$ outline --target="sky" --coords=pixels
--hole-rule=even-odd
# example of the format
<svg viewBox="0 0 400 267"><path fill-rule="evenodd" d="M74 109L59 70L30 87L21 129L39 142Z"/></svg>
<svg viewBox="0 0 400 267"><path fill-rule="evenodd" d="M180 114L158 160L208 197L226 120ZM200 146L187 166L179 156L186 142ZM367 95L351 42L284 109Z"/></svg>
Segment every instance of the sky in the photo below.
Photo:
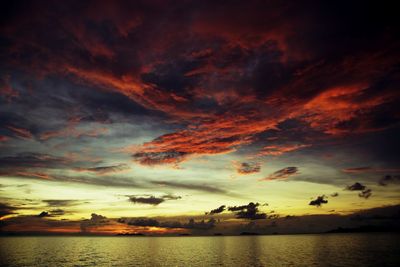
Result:
<svg viewBox="0 0 400 267"><path fill-rule="evenodd" d="M1 233L116 234L124 233L163 234L237 234L243 232L274 233L318 232L341 227L357 227L363 225L399 226L400 213L400 143L399 38L395 10L388 2L347 1L150 1L6 1L1 7L0 26L0 229Z"/></svg>

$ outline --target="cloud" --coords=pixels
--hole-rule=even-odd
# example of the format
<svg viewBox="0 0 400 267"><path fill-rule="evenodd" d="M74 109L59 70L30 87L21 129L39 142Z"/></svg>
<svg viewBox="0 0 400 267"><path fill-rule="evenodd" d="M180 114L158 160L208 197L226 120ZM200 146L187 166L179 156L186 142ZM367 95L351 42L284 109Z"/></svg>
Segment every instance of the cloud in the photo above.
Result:
<svg viewBox="0 0 400 267"><path fill-rule="evenodd" d="M66 158L54 156L48 154L38 153L32 153L26 152L24 153L20 153L14 156L8 156L0 158L0 169L18 168L19 167L23 169L30 168L65 168L70 161Z"/></svg>
<svg viewBox="0 0 400 267"><path fill-rule="evenodd" d="M239 164L238 163L234 164L236 165L236 169L239 174L243 174L244 175L256 173L260 172L261 168L261 164L258 162L243 162Z"/></svg>
<svg viewBox="0 0 400 267"><path fill-rule="evenodd" d="M367 199L372 195L372 190L370 189L364 189L366 190L361 190L363 191L359 193L359 197L361 197Z"/></svg>
<svg viewBox="0 0 400 267"><path fill-rule="evenodd" d="M15 212L18 208L8 205L10 204L4 203L0 203L0 218L4 217L8 215L16 214L16 212Z"/></svg>
<svg viewBox="0 0 400 267"><path fill-rule="evenodd" d="M116 187L141 188L145 186L138 183L130 178L125 177L111 176L105 176L95 177L79 175L78 176L74 175L67 176L65 175L54 175L50 173L31 171L23 171L13 170L9 171L7 170L0 173L0 177L18 177L26 179L34 179L45 180L49 182L54 182L73 183L89 185L97 186Z"/></svg>
<svg viewBox="0 0 400 267"><path fill-rule="evenodd" d="M366 187L366 186L358 182L357 182L352 185L346 187L347 190L354 191L361 191L365 189Z"/></svg>
<svg viewBox="0 0 400 267"><path fill-rule="evenodd" d="M210 193L223 194L229 194L227 193L229 192L224 189L204 184L189 183L185 183L172 181L151 181L152 184L156 185L169 187L173 188L184 189L202 191Z"/></svg>
<svg viewBox="0 0 400 267"><path fill-rule="evenodd" d="M12 132L15 136L24 139L33 139L33 134L27 129L10 125L5 127Z"/></svg>
<svg viewBox="0 0 400 267"><path fill-rule="evenodd" d="M372 190L368 188L364 185L358 182L357 182L352 185L346 187L346 190L355 191L361 191L358 195L359 197L367 199L372 195Z"/></svg>
<svg viewBox="0 0 400 267"><path fill-rule="evenodd" d="M235 212L236 219L237 218L247 219L251 220L266 219L267 215L264 213L260 213L258 209L259 203L255 203L251 202L247 205L238 206L234 206L228 207L229 212L230 211Z"/></svg>
<svg viewBox="0 0 400 267"><path fill-rule="evenodd" d="M311 205L319 207L323 204L327 204L328 202L328 200L324 199L327 197L324 195L320 196L319 196L314 200L310 201L309 205Z"/></svg>
<svg viewBox="0 0 400 267"><path fill-rule="evenodd" d="M386 173L384 172L391 173L389 172L399 173L400 171L400 169L392 168L381 168L363 167L357 167L355 168L347 168L342 170L343 172L348 173Z"/></svg>
<svg viewBox="0 0 400 267"><path fill-rule="evenodd" d="M150 196L144 196L132 195L128 195L129 201L136 204L136 203L143 204L147 204L156 206L166 201L171 200L176 200L181 199L181 197L168 194L160 197Z"/></svg>
<svg viewBox="0 0 400 267"><path fill-rule="evenodd" d="M142 226L154 227L169 228L178 228L198 230L208 230L214 228L215 224L216 224L216 220L212 218L207 221L202 220L198 221L193 220L195 219L189 219L188 223L184 223L177 221L159 221L155 219L149 218L133 218L129 219L125 218L118 220L121 222L129 224L127 225Z"/></svg>
<svg viewBox="0 0 400 267"><path fill-rule="evenodd" d="M326 137L384 130L395 125L398 108L395 104L398 100L395 57L397 40L393 31L390 14L375 24L370 16L376 7L365 6L366 12L359 12L358 5L334 6L324 3L315 4L312 9L298 3L291 3L286 5L236 2L227 6L212 2L201 4L186 3L182 4L150 3L144 1L136 5L127 5L116 2L81 8L79 3L67 3L63 12L53 2L45 7L32 2L28 11L18 7L6 11L8 17L0 33L7 41L1 54L3 69L15 70L9 79L3 79L7 89L1 89L2 94L12 95L15 80L21 81L17 91L23 90L25 81L50 80L58 86L67 84L71 87L95 89L84 98L79 91L66 95L46 88L46 101L36 101L42 87L33 82L29 94L21 93L18 97L18 113L26 114L31 106L35 107L35 118L48 116L48 105L63 113L71 106L80 106L94 114L108 105L93 105L92 101L101 95L106 95L122 101L99 99L100 104L106 103L115 108L121 102L121 109L126 111L129 101L140 116L145 111L178 123L181 127L141 145L132 158L142 165L176 164L194 157L230 153L259 140L259 136L273 130L286 121L296 119L310 129L308 135L297 138L314 140L314 131ZM65 125L49 125L48 120L28 119L29 124L9 123L3 125L15 127L6 134L24 138L36 136L45 143L84 136L103 137L106 127L81 132L67 129ZM279 144L262 144L265 155L279 155L302 148L301 139ZM37 10L49 14L44 17L36 16ZM316 24L330 26L316 29ZM367 44L360 40L377 40ZM153 36L158 36L159 42L153 42ZM15 107L7 107L8 111L15 111ZM159 20L165 21L161 30Z"/></svg>
<svg viewBox="0 0 400 267"><path fill-rule="evenodd" d="M49 217L50 216L49 212L45 211L43 211L38 215L37 216L41 218L44 217Z"/></svg>
<svg viewBox="0 0 400 267"><path fill-rule="evenodd" d="M260 179L260 181L268 181L273 180L286 179L291 176L299 173L297 167L288 167L281 169L268 176L264 178Z"/></svg>
<svg viewBox="0 0 400 267"><path fill-rule="evenodd" d="M339 193L337 192L332 193L330 196L333 197L338 197L339 195Z"/></svg>
<svg viewBox="0 0 400 267"><path fill-rule="evenodd" d="M88 202L86 201L79 200L65 199L46 199L48 200L43 200L41 201L45 203L50 207L63 207L74 206L82 204L84 202Z"/></svg>
<svg viewBox="0 0 400 267"><path fill-rule="evenodd" d="M82 171L93 172L100 175L111 173L122 172L120 171L128 170L129 168L127 164L116 164L118 165L104 166L95 167L87 168L77 168L78 171Z"/></svg>
<svg viewBox="0 0 400 267"><path fill-rule="evenodd" d="M226 207L225 205L221 205L221 206L217 208L212 210L209 212L207 213L211 215L222 213L224 210L225 212Z"/></svg>
<svg viewBox="0 0 400 267"><path fill-rule="evenodd" d="M109 221L105 216L99 215L95 213L92 213L90 219L83 220L80 224L80 225L81 232L87 232L91 229L89 228L100 226L109 223Z"/></svg>
<svg viewBox="0 0 400 267"><path fill-rule="evenodd" d="M396 183L400 182L400 175L386 175L382 177L378 182L379 185L384 186L385 186L392 183Z"/></svg>
<svg viewBox="0 0 400 267"><path fill-rule="evenodd" d="M263 149L256 155L261 156L267 155L274 156L279 156L285 153L286 153L294 151L307 147L311 146L310 145L304 144L284 144L280 145L271 145L263 147Z"/></svg>

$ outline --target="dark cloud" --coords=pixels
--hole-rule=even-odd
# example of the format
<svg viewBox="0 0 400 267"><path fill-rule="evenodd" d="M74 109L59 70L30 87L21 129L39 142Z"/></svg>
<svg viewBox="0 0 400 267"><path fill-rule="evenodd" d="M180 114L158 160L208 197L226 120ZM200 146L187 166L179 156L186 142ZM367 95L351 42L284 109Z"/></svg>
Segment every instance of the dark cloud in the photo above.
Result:
<svg viewBox="0 0 400 267"><path fill-rule="evenodd" d="M166 201L171 200L176 200L181 199L181 197L168 194L160 197L150 196L130 195L126 196L129 198L129 201L136 204L136 203L153 205L155 206L160 204Z"/></svg>
<svg viewBox="0 0 400 267"><path fill-rule="evenodd" d="M65 211L61 209L52 209L54 210L47 211L43 211L39 214L37 216L41 218L46 217L54 217L61 216L65 214Z"/></svg>
<svg viewBox="0 0 400 267"><path fill-rule="evenodd" d="M8 215L16 214L16 212L15 212L18 208L8 205L10 204L4 203L0 203L0 218L1 218Z"/></svg>
<svg viewBox="0 0 400 267"><path fill-rule="evenodd" d="M237 172L240 174L249 174L256 173L260 172L261 168L261 164L258 162L242 162L244 163L240 163L237 167Z"/></svg>
<svg viewBox="0 0 400 267"><path fill-rule="evenodd" d="M118 220L119 222L126 223L129 225L140 226L158 227L165 228L178 228L198 230L206 230L210 229L214 227L216 223L216 220L212 218L207 221L202 220L198 221L193 220L195 219L189 219L188 223L184 223L177 221L159 221L155 219L149 218L124 218Z"/></svg>
<svg viewBox="0 0 400 267"><path fill-rule="evenodd" d="M91 185L95 186L118 187L138 188L142 188L145 186L143 184L139 184L131 178L114 176L95 176L95 177L84 175L73 175L69 176L63 175L54 175L47 172L25 171L11 170L13 171L8 171L0 172L0 177L3 176L9 177L10 176L19 178L30 179L35 179L44 180L50 182L54 182L73 183Z"/></svg>
<svg viewBox="0 0 400 267"><path fill-rule="evenodd" d="M367 199L372 195L372 190L368 188L364 185L358 182L357 182L352 185L348 186L345 188L346 190L355 191L362 191L357 195L360 197Z"/></svg>
<svg viewBox="0 0 400 267"><path fill-rule="evenodd" d="M328 202L328 200L324 199L327 197L324 195L320 196L319 196L314 200L310 201L309 205L311 205L319 207L323 204L327 204Z"/></svg>
<svg viewBox="0 0 400 267"><path fill-rule="evenodd" d="M359 198L360 197L367 199L372 195L372 190L370 189L366 189L362 190L359 194Z"/></svg>
<svg viewBox="0 0 400 267"><path fill-rule="evenodd" d="M286 179L291 176L299 173L297 167L288 167L281 169L266 177L260 180L262 181L277 180L282 179Z"/></svg>
<svg viewBox="0 0 400 267"><path fill-rule="evenodd" d="M80 205L81 204L86 202L88 201L77 200L65 199L61 200L53 199L49 199L47 200L43 200L41 201L45 203L50 207L64 207Z"/></svg>
<svg viewBox="0 0 400 267"><path fill-rule="evenodd" d="M333 197L338 197L339 195L339 193L337 192L332 193L330 196Z"/></svg>
<svg viewBox="0 0 400 267"><path fill-rule="evenodd" d="M396 183L400 182L400 175L386 175L382 177L378 182L379 185L384 186L385 186L392 183Z"/></svg>
<svg viewBox="0 0 400 267"><path fill-rule="evenodd" d="M92 212L90 220L88 219L81 221L80 226L81 232L87 232L90 228L107 224L110 221L104 216L100 215L93 213Z"/></svg>
<svg viewBox="0 0 400 267"><path fill-rule="evenodd" d="M38 215L37 216L41 218L44 217L50 217L50 216L49 212L45 211L43 211Z"/></svg>
<svg viewBox="0 0 400 267"><path fill-rule="evenodd" d="M184 189L202 191L210 193L223 194L228 194L228 191L225 190L221 188L215 187L205 184L187 183L171 181L151 181L152 184L156 185L169 187L173 188Z"/></svg>
<svg viewBox="0 0 400 267"><path fill-rule="evenodd" d="M366 187L366 186L358 182L355 183L351 185L346 187L347 190L354 191L361 191L365 189Z"/></svg>
<svg viewBox="0 0 400 267"><path fill-rule="evenodd" d="M221 205L221 206L217 208L212 210L209 212L207 213L211 215L216 214L223 213L221 212L225 211L226 207L225 205Z"/></svg>
<svg viewBox="0 0 400 267"><path fill-rule="evenodd" d="M257 203L250 202L248 205L236 206L228 207L229 212L230 211L235 212L235 214L236 218L249 219L251 220L266 219L267 215L264 213L259 212L258 207L261 204Z"/></svg>
<svg viewBox="0 0 400 267"><path fill-rule="evenodd" d="M48 154L37 153L33 153L23 152L25 153L20 153L14 156L8 156L0 158L0 169L23 167L23 169L30 168L67 168L66 164L71 162L66 158L53 156Z"/></svg>
<svg viewBox="0 0 400 267"><path fill-rule="evenodd" d="M126 164L120 164L116 165L108 166L103 166L87 168L79 168L76 170L80 171L84 171L93 172L99 174L105 174L118 172L123 171L129 169L128 165Z"/></svg>

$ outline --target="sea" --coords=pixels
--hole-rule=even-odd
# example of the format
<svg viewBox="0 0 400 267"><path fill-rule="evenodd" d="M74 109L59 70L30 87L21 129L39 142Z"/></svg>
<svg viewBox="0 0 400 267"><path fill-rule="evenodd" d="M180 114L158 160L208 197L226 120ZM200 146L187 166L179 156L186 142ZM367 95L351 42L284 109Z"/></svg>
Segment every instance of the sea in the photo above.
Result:
<svg viewBox="0 0 400 267"><path fill-rule="evenodd" d="M52 267L65 266L379 266L400 266L400 235L395 233L342 233L336 234L279 235L263 236L203 236L160 237L130 236L95 237L87 236L54 236L0 237L0 266L48 266Z"/></svg>

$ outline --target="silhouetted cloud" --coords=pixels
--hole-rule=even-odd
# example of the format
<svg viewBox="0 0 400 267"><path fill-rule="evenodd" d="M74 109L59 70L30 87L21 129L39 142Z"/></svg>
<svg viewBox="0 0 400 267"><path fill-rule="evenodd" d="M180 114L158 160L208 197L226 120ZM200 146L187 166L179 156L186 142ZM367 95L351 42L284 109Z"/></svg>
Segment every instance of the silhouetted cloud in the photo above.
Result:
<svg viewBox="0 0 400 267"><path fill-rule="evenodd" d="M386 175L382 177L378 182L379 185L384 186L385 186L392 183L396 183L400 182L400 175Z"/></svg>
<svg viewBox="0 0 400 267"><path fill-rule="evenodd" d="M339 193L337 192L332 193L330 196L333 197L338 197L339 195Z"/></svg>
<svg viewBox="0 0 400 267"><path fill-rule="evenodd" d="M43 211L39 214L37 216L41 218L46 217L52 217L61 216L65 214L65 211L61 209L52 209L54 210L47 211Z"/></svg>
<svg viewBox="0 0 400 267"><path fill-rule="evenodd" d="M236 169L239 174L249 174L256 173L260 172L261 168L261 164L258 162L243 162L241 163L237 163L236 165Z"/></svg>
<svg viewBox="0 0 400 267"><path fill-rule="evenodd" d="M176 196L169 194L159 197L151 196L132 195L128 195L129 201L136 204L136 203L154 205L154 206L158 205L163 202L169 200L176 200L181 199L181 196Z"/></svg>
<svg viewBox="0 0 400 267"><path fill-rule="evenodd" d="M365 189L366 187L366 186L358 182L355 183L351 185L346 187L347 190L354 191L361 191Z"/></svg>
<svg viewBox="0 0 400 267"><path fill-rule="evenodd" d="M251 202L249 204L240 206L236 206L228 207L229 212L230 211L235 212L235 214L236 218L240 218L253 220L264 219L267 217L265 213L260 213L258 209L259 203L255 203Z"/></svg>
<svg viewBox="0 0 400 267"><path fill-rule="evenodd" d="M361 197L367 199L372 195L372 190L370 189L364 189L366 190L361 190L363 191L359 193L359 197Z"/></svg>
<svg viewBox="0 0 400 267"><path fill-rule="evenodd" d="M314 200L310 201L309 205L311 205L319 207L323 204L327 204L328 202L328 200L324 199L327 197L324 195L320 196L319 196Z"/></svg>
<svg viewBox="0 0 400 267"><path fill-rule="evenodd" d="M92 213L90 219L88 219L81 221L80 226L81 231L83 232L87 232L89 227L94 227L106 224L110 221L104 216L93 213Z"/></svg>
<svg viewBox="0 0 400 267"><path fill-rule="evenodd" d="M364 185L358 182L357 182L352 185L346 187L346 190L355 191L362 191L357 195L360 197L367 199L372 195L372 190L368 188Z"/></svg>
<svg viewBox="0 0 400 267"><path fill-rule="evenodd" d="M297 174L298 174L298 168L296 167L288 167L281 169L268 176L259 180L264 181L265 181L281 179L286 179L291 176Z"/></svg>
<svg viewBox="0 0 400 267"><path fill-rule="evenodd" d="M212 218L211 218L207 221L202 220L198 221L193 220L195 219L189 219L188 223L184 223L177 221L164 221L162 222L155 219L149 218L124 218L117 220L122 223L127 223L128 225L141 226L157 227L166 228L181 228L186 229L203 230L207 230L212 228L215 226L216 220Z"/></svg>
<svg viewBox="0 0 400 267"><path fill-rule="evenodd" d="M15 214L15 212L17 209L18 208L8 205L10 204L4 203L0 203L0 218L1 218L8 215Z"/></svg>
<svg viewBox="0 0 400 267"><path fill-rule="evenodd" d="M42 212L37 216L42 218L43 217L49 217L50 216L49 212L45 211L42 211Z"/></svg>
<svg viewBox="0 0 400 267"><path fill-rule="evenodd" d="M225 211L226 207L225 205L221 205L221 206L217 208L212 210L209 212L207 213L211 215L221 213L224 211Z"/></svg>

